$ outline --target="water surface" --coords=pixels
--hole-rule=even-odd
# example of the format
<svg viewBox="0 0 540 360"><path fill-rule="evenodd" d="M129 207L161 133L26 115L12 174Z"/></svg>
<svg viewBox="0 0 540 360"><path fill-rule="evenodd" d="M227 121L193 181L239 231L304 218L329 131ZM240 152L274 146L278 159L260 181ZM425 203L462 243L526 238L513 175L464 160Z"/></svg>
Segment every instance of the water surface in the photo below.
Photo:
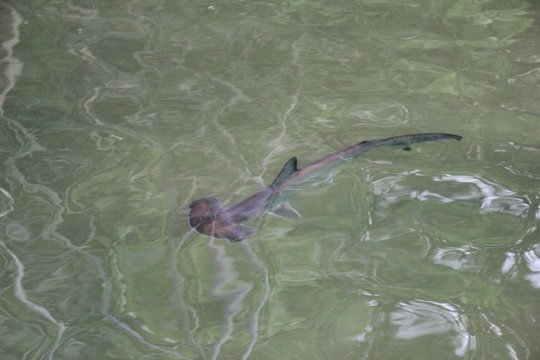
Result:
<svg viewBox="0 0 540 360"><path fill-rule="evenodd" d="M540 8L535 1L508 0L221 1L208 3L188 1L121 1L0 1L0 288L0 358L9 359L537 359L540 355L540 242L540 141ZM260 230L244 242L232 243L195 234L186 224L187 206L193 199L213 195L229 205L269 184L287 159L298 155L300 166L328 153L363 140L414 132L446 132L464 135L464 141L421 144L409 152L379 148L333 172L333 178L299 194L290 201L303 217L295 221L268 216L255 223Z"/></svg>

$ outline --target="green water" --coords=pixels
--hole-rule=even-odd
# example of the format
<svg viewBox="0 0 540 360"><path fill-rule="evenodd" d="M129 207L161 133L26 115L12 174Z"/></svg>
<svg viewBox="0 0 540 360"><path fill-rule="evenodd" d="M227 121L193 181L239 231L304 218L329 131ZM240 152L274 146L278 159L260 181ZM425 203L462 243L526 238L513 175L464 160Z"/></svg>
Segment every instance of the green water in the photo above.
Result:
<svg viewBox="0 0 540 360"><path fill-rule="evenodd" d="M540 359L540 5L534 0L215 1L50 1L0 0L0 359L481 359ZM464 135L464 141L420 144L408 152L380 148L338 169L331 179L297 194L290 202L303 216L297 221L267 215L252 224L260 229L241 244L204 237L189 229L186 219L188 203L211 194L230 205L267 185L290 156L298 156L300 166L331 152L363 140L417 132L446 132Z"/></svg>

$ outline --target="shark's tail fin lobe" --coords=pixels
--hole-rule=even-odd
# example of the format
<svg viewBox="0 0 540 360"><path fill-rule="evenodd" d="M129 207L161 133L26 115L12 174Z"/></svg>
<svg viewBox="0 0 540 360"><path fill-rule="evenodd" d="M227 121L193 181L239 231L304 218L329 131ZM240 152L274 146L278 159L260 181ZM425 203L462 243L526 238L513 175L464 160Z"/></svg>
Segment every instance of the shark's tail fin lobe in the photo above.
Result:
<svg viewBox="0 0 540 360"><path fill-rule="evenodd" d="M422 133L418 134L412 134L392 137L384 139L375 140L367 141L360 142L357 146L366 150L370 148L382 146L395 146L403 148L403 150L409 151L411 150L410 145L418 143L441 140L445 140L452 139L460 141L462 138L462 136L453 134L443 133Z"/></svg>
<svg viewBox="0 0 540 360"><path fill-rule="evenodd" d="M287 161L276 178L274 180L270 186L273 187L278 187L284 183L288 178L296 172L298 171L297 164L297 157L293 157Z"/></svg>
<svg viewBox="0 0 540 360"><path fill-rule="evenodd" d="M413 144L418 143L432 141L452 139L460 141L462 138L462 136L453 134L443 133L422 133L420 134L413 134L393 137L381 140L380 141L380 145L400 146L405 148Z"/></svg>
<svg viewBox="0 0 540 360"><path fill-rule="evenodd" d="M364 152L377 147L384 146L393 146L400 147L406 151L410 151L413 144L432 141L453 139L460 141L462 136L453 134L443 133L420 133L418 134L412 134L392 137L384 139L363 141L345 150L343 156L348 159L357 157Z"/></svg>

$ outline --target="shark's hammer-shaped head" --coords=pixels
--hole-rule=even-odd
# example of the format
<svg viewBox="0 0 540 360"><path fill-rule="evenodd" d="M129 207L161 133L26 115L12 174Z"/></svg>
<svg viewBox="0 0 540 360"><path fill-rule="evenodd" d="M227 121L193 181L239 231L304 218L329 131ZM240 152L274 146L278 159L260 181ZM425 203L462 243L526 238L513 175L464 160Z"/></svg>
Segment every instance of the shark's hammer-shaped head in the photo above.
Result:
<svg viewBox="0 0 540 360"><path fill-rule="evenodd" d="M190 204L189 221L189 225L199 233L205 235L218 238L225 238L234 241L241 241L250 234L253 230L231 220L227 214L222 208L218 200L213 197L209 197L196 200Z"/></svg>

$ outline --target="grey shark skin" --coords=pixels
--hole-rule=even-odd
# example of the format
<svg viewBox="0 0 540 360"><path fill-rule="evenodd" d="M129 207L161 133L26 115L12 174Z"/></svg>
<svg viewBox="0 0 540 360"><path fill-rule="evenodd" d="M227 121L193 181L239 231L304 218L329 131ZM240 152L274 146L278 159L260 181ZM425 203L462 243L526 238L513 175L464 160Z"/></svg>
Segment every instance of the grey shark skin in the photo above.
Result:
<svg viewBox="0 0 540 360"><path fill-rule="evenodd" d="M288 195L305 185L322 173L328 171L343 162L357 157L368 150L381 146L396 146L401 147L405 150L410 150L410 145L423 142L449 139L462 140L461 136L452 134L440 133L424 133L399 136L376 140L364 141L323 157L311 163L300 169L297 168L297 158L293 157L287 161L280 172L271 185L243 200L238 203L226 208L222 208L218 200L214 197L203 198L193 201L189 207L189 225L198 232L211 237L228 239L232 241L240 241L257 230L240 223L254 218L265 212L269 212L288 217L300 217L294 209L290 208L286 202Z"/></svg>

